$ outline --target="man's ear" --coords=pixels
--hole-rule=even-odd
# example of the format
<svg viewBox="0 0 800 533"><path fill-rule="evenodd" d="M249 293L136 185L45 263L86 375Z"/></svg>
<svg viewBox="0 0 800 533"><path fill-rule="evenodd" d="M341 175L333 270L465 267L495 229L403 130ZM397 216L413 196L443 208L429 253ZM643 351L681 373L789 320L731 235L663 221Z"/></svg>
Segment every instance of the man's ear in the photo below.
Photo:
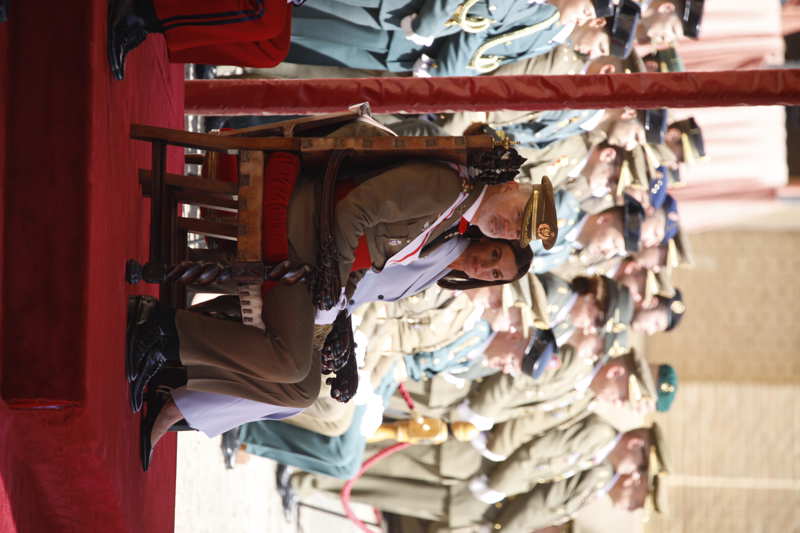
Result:
<svg viewBox="0 0 800 533"><path fill-rule="evenodd" d="M604 18L596 18L591 20L588 24L588 26L595 28L604 28L606 25L606 19Z"/></svg>
<svg viewBox="0 0 800 533"><path fill-rule="evenodd" d="M608 379L612 379L623 376L626 372L625 368L618 364L615 364L606 370L606 376Z"/></svg>
<svg viewBox="0 0 800 533"><path fill-rule="evenodd" d="M616 66L612 64L605 64L599 69L598 74L612 74L616 73Z"/></svg>
<svg viewBox="0 0 800 533"><path fill-rule="evenodd" d="M611 147L606 147L601 149L599 153L599 160L604 163L610 163L615 160L616 154L616 150Z"/></svg>
<svg viewBox="0 0 800 533"><path fill-rule="evenodd" d="M626 446L628 450L634 450L643 447L645 443L644 439L640 437L633 437L628 439Z"/></svg>
<svg viewBox="0 0 800 533"><path fill-rule="evenodd" d="M667 1L659 5L657 9L658 13L663 14L670 14L676 11L675 5L671 1Z"/></svg>

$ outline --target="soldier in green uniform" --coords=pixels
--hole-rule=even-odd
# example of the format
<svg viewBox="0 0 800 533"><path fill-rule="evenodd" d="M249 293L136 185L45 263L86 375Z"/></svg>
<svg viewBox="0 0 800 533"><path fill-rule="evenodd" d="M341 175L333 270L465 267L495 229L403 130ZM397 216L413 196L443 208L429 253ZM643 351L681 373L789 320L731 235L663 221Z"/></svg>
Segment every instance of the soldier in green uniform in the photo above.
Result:
<svg viewBox="0 0 800 533"><path fill-rule="evenodd" d="M445 458L443 448L430 445L413 446L380 461L354 485L351 494L354 500L366 502L388 511L439 522L441 526L456 528L483 524L487 521L541 527L559 523L573 514L602 488L619 504L631 509L641 506L645 495L631 489L641 477L640 471L645 469L658 432L656 428L642 428L620 435L594 418L588 418L580 423L544 435L530 447L543 455L541 465L549 465L559 461L561 446L571 447L571 440L584 441L586 445L576 444L577 453L587 463L585 468L536 482L536 458L522 450L515 469L504 464L493 468L506 468L498 473L497 481L512 497L504 504L497 505L505 496L487 485L488 476L481 475L482 465L463 443L459 443L464 451L448 458L452 469L442 476L444 465L430 462ZM299 474L292 478L292 485L301 491L318 490L338 492L343 482L322 477ZM525 522L517 514L519 508L509 513L506 508L514 509L517 499L525 500ZM598 437L588 436L595 431L599 433ZM548 505L539 500L545 495ZM632 498L634 492L642 498ZM555 466L553 472L563 470Z"/></svg>
<svg viewBox="0 0 800 533"><path fill-rule="evenodd" d="M405 28L369 27L351 21L364 19L360 16L344 19L335 13L321 11L311 6L303 6L293 12L292 44L286 60L291 63L337 66L394 71L399 72L413 70L416 62L424 57L432 58L423 69L436 76L477 74L481 71L469 66L471 55L491 35L489 31L467 33L457 24L445 26L447 10L437 10L436 15L421 14L415 18L409 18L415 13L404 13L402 6L395 10L390 2L384 2L381 11L390 11L389 18L396 22L381 21L378 25L401 26L406 21ZM531 55L547 52L561 42L550 42L562 31L557 8L551 5L512 0L500 3L494 13L492 31L501 33L521 27L528 28L523 48ZM486 8L483 2L471 9ZM474 15L478 17L488 16L489 12ZM432 32L428 36L419 32ZM336 12L347 14L350 10ZM399 20L393 15L397 11Z"/></svg>

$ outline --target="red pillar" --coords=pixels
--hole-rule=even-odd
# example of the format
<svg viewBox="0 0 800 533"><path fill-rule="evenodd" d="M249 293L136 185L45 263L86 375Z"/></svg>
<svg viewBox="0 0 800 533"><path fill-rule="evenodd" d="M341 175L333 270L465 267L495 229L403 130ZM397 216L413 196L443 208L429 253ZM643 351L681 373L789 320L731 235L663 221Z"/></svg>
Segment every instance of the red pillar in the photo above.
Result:
<svg viewBox="0 0 800 533"><path fill-rule="evenodd" d="M559 76L485 76L446 78L379 78L291 80L195 80L186 82L186 113L223 115L312 114L341 111L351 104L368 101L375 113L424 113L458 111L519 110L611 108L625 105L637 108L778 105L800 105L800 70L777 70L771 70Z"/></svg>

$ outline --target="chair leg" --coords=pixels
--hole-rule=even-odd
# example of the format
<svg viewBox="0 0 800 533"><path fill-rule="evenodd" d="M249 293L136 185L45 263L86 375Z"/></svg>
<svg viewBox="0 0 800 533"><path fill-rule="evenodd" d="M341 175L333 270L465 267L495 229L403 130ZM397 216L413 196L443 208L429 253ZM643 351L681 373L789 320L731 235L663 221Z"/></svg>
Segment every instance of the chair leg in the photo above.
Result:
<svg viewBox="0 0 800 533"><path fill-rule="evenodd" d="M142 265L133 258L126 263L126 280L130 283L136 283L143 280L149 283L160 283L165 279L167 264L172 261L173 244L172 235L173 225L172 220L176 217L177 205L165 180L166 150L167 143L154 139L151 143L151 210L149 256L147 263ZM163 286L159 297L170 299Z"/></svg>

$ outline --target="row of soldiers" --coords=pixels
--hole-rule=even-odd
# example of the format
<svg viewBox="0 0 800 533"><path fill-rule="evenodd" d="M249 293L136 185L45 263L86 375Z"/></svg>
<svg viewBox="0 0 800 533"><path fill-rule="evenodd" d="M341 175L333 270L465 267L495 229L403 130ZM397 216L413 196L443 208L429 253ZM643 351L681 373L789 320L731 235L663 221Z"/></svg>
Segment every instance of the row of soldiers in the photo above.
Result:
<svg viewBox="0 0 800 533"><path fill-rule="evenodd" d="M558 235L555 243L533 242L535 257L529 275L507 286L458 293L435 287L401 302L374 302L357 311L354 323L361 356L361 385L354 401L343 405L322 394L311 408L288 420L250 423L222 439L230 460L235 449L271 458L299 470L280 469L279 484L286 501L314 490L338 493L364 460L396 438L416 444L376 463L352 488L352 498L388 512L424 520L428 531L532 531L563 524L597 497L609 498L619 509L665 508L659 484L670 468L662 434L656 423L622 432L602 416L604 406L624 405L644 416L669 409L677 389L677 376L670 364L652 364L631 346L635 333L651 334L676 328L686 310L681 293L671 282L671 269L691 259L680 229L677 203L668 190L681 182L681 167L705 156L702 132L693 118L669 122L667 109L636 110L624 109L467 113L409 118L382 117L400 135L462 135L485 123L509 139L527 160L516 180L540 184L547 176L555 190ZM683 66L673 46L681 36L698 37L704 2L694 0L610 1L594 0L419 2L316 0L294 10L289 65L275 70L291 76L593 74L680 70ZM636 42L655 47L643 60L633 49ZM400 383L411 393L413 410L397 391Z"/></svg>

